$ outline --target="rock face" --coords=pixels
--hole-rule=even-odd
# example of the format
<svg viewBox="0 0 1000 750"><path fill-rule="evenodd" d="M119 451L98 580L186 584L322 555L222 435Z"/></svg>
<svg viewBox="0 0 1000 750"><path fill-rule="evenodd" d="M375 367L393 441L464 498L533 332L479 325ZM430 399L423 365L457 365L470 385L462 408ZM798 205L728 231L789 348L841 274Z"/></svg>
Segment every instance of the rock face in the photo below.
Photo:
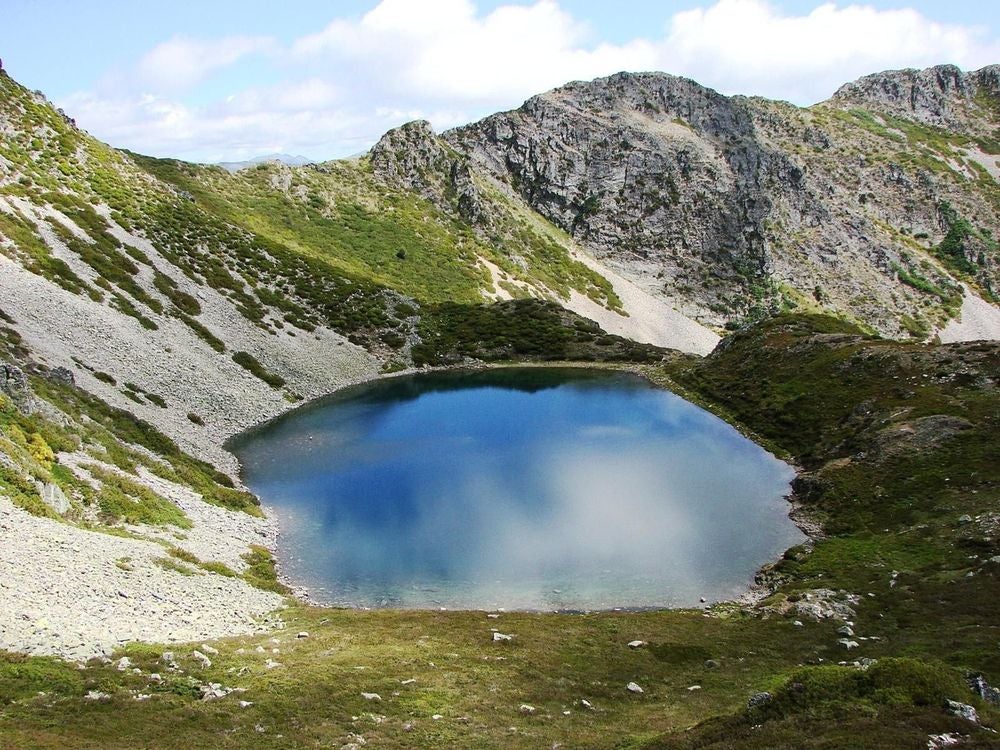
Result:
<svg viewBox="0 0 1000 750"><path fill-rule="evenodd" d="M488 176L573 237L590 253L635 283L671 301L693 318L718 326L781 308L837 310L884 334L925 336L958 311L964 291L956 279L972 277L987 297L1000 286L996 232L996 131L1000 101L1000 68L993 66L971 73L945 66L922 71L896 71L869 76L841 88L829 102L807 109L756 98L725 97L690 80L659 73L619 74L585 83L575 82L528 100L522 107L443 134L445 141L471 159L475 171Z"/></svg>
<svg viewBox="0 0 1000 750"><path fill-rule="evenodd" d="M449 148L436 136L427 121L420 120L411 122L387 132L372 149L369 155L374 173L389 185L415 191L445 210L456 209L461 216L475 224L484 220L483 208L478 191L473 181L467 157Z"/></svg>
<svg viewBox="0 0 1000 750"><path fill-rule="evenodd" d="M975 117L976 96L995 96L1000 87L1000 65L992 65L971 73L964 73L955 65L942 65L923 70L907 69L873 74L844 85L835 93L831 101L840 105L857 106L889 113L926 124L962 132L967 129L969 119Z"/></svg>
<svg viewBox="0 0 1000 750"><path fill-rule="evenodd" d="M529 100L523 107L444 134L448 141L469 154L477 166L506 182L533 208L572 235L601 259L609 258L641 275L665 278L664 291L677 293L682 285L694 285L704 305L734 304L767 269L763 222L770 210L770 198L761 188L761 181L774 177L800 182L802 171L754 138L755 126L745 102L723 96L692 81L662 74L620 74L588 83L575 83ZM712 267L714 283L708 283L707 267Z"/></svg>
<svg viewBox="0 0 1000 750"><path fill-rule="evenodd" d="M25 414L30 414L34 407L34 398L30 389L27 378L22 370L14 365L0 363L0 393L9 397L16 407Z"/></svg>

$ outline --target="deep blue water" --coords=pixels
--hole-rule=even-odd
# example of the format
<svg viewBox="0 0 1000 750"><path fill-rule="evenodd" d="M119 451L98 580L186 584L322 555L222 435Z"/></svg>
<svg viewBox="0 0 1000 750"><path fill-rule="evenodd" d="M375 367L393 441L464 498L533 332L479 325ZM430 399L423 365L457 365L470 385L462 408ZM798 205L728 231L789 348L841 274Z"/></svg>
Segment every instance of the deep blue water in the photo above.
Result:
<svg viewBox="0 0 1000 750"><path fill-rule="evenodd" d="M245 481L278 518L281 528L279 558L287 575L326 603L359 606L555 609L682 606L735 596L744 591L758 567L804 538L788 518L787 492L794 471L713 415L632 375L581 369L524 368L400 377L348 389L245 434L231 446L243 464Z"/></svg>

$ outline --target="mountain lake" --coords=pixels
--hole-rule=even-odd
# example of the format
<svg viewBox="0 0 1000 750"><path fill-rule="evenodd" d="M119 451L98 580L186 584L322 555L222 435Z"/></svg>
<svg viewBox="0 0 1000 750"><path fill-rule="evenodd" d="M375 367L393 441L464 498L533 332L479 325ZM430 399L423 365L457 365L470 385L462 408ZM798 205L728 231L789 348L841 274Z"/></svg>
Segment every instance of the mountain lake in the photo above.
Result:
<svg viewBox="0 0 1000 750"><path fill-rule="evenodd" d="M522 367L409 375L384 379L339 391L241 435L229 445L243 465L243 479L280 525L278 559L285 577L325 604L360 607L562 610L681 607L736 597L745 592L758 568L805 538L788 517L791 469L716 416L630 373L580 368Z"/></svg>

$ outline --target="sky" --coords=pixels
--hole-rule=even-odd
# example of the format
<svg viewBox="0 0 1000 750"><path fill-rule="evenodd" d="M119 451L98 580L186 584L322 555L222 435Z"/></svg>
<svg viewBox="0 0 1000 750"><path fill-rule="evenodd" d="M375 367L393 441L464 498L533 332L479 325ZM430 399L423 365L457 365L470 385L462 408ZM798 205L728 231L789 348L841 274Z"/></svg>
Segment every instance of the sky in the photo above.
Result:
<svg viewBox="0 0 1000 750"><path fill-rule="evenodd" d="M840 84L879 70L953 63L968 70L1000 62L1000 4L992 0L871 0L862 3L803 0L315 0L219 0L169 3L138 0L0 0L0 57L7 72L27 87L40 90L90 133L112 145L152 155L207 162L238 160L269 153L300 154L319 161L364 152L388 129L414 119L428 119L438 132L520 104L527 98L572 80L586 80L620 71L658 70L691 78L725 94L760 95L806 105L828 98Z"/></svg>

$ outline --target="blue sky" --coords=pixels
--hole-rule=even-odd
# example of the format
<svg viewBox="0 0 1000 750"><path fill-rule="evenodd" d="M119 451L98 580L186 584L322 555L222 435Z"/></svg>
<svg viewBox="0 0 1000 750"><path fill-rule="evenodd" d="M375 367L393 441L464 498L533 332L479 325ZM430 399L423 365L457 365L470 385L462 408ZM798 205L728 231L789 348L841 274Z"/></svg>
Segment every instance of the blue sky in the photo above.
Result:
<svg viewBox="0 0 1000 750"><path fill-rule="evenodd" d="M441 130L520 103L529 96L573 79L587 79L621 70L656 69L688 76L725 93L758 94L806 105L830 96L839 84L875 70L952 62L969 69L1000 61L1000 3L965 0L874 0L862 3L789 0L689 0L677 2L598 2L594 0L289 0L217 0L201 3L1 0L0 53L6 69L27 87L40 89L94 135L114 145L152 154L208 161L240 158L275 151L301 153L320 160L366 149L387 128L421 116Z"/></svg>

